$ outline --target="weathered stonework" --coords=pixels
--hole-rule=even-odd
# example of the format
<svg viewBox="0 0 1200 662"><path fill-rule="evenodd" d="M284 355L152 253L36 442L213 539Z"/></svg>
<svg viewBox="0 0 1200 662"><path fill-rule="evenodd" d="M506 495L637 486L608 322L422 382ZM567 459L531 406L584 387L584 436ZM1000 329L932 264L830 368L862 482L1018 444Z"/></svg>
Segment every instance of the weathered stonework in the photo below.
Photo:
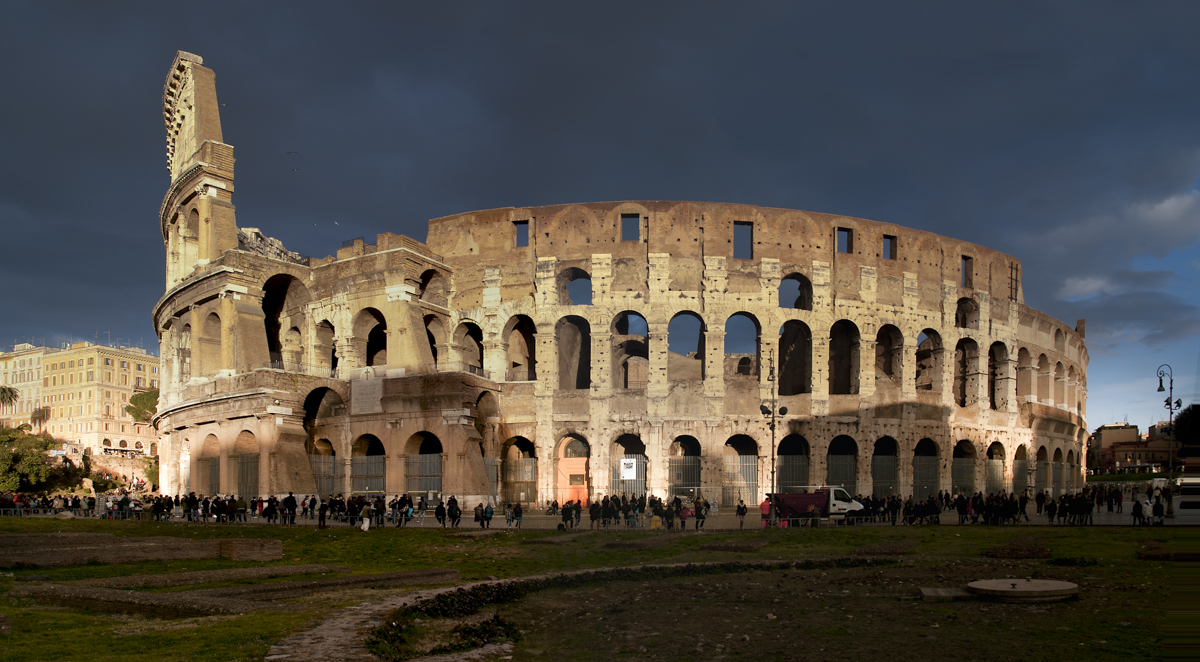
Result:
<svg viewBox="0 0 1200 662"><path fill-rule="evenodd" d="M233 149L221 142L214 77L195 56L179 55L168 82L186 87L185 99L204 114L173 113L172 183L162 206L161 224L168 255L167 292L154 310L165 376L158 418L164 491L174 492L372 492L458 495L467 504L488 500L538 502L618 492L701 493L713 500L757 502L774 477L782 489L836 481L864 494L1069 487L1078 480L1085 424L1087 356L1082 321L1074 329L1024 305L1019 260L987 248L899 226L836 215L731 204L652 201L597 203L479 211L431 220L427 244L385 232L370 245L358 239L328 258L303 260L260 234L249 244L233 220ZM782 414L774 434L760 408L774 399ZM621 459L633 460L629 480L619 479ZM752 330L749 341L735 333L738 323ZM691 346L670 352L684 334Z"/></svg>

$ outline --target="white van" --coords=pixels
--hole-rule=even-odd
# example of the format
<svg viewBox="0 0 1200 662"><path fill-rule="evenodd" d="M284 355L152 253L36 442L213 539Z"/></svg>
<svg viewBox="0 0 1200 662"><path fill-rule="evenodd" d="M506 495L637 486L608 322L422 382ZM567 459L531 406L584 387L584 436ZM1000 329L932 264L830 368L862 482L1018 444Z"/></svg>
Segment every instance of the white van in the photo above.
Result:
<svg viewBox="0 0 1200 662"><path fill-rule="evenodd" d="M1173 498L1174 521L1172 523L1176 525L1200 525L1200 477L1194 476L1186 476L1179 479L1178 486L1174 491Z"/></svg>

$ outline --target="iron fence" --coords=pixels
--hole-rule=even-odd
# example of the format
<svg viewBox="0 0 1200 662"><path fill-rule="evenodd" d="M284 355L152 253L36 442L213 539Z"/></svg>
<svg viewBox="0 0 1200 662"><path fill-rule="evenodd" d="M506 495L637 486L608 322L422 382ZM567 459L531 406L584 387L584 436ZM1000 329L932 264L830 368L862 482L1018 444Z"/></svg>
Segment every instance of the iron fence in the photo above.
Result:
<svg viewBox="0 0 1200 662"><path fill-rule="evenodd" d="M701 458L697 456L684 456L668 458L669 481L668 492L668 499L672 499L677 496L683 499L693 499L699 495L701 487Z"/></svg>
<svg viewBox="0 0 1200 662"><path fill-rule="evenodd" d="M998 494L1006 491L1007 487L1004 477L1004 461L999 459L990 459L985 461L986 479L986 490L988 494Z"/></svg>
<svg viewBox="0 0 1200 662"><path fill-rule="evenodd" d="M422 454L420 455L408 455L406 463L406 491L411 495L419 494L426 495L431 503L436 496L442 494L442 454Z"/></svg>
<svg viewBox="0 0 1200 662"><path fill-rule="evenodd" d="M537 490L538 460L534 458L521 458L512 460L506 460L503 464L503 495L505 503L532 503L537 501Z"/></svg>
<svg viewBox="0 0 1200 662"><path fill-rule="evenodd" d="M308 459L316 483L317 493L325 498L331 495L342 493L343 489L343 465L334 455L317 455L309 454Z"/></svg>
<svg viewBox="0 0 1200 662"><path fill-rule="evenodd" d="M897 460L896 456L872 456L872 495L878 497L885 497L897 494L898 481L897 477L898 473Z"/></svg>
<svg viewBox="0 0 1200 662"><path fill-rule="evenodd" d="M952 473L951 477L952 481L951 489L952 493L960 493L968 495L974 494L975 490L975 463L973 458L954 458L952 461Z"/></svg>
<svg viewBox="0 0 1200 662"><path fill-rule="evenodd" d="M627 454L621 457L613 457L611 467L610 496L617 496L623 494L634 496L640 496L646 493L646 478L648 462L646 456L638 454ZM634 479L622 478L621 463L622 459L627 460L633 460L636 474Z"/></svg>
<svg viewBox="0 0 1200 662"><path fill-rule="evenodd" d="M758 503L758 455L738 455L724 458L724 463L722 475L722 487L721 506L730 507L735 506L740 499L749 504Z"/></svg>
<svg viewBox="0 0 1200 662"><path fill-rule="evenodd" d="M811 484L809 479L810 467L810 461L808 455L779 455L777 459L777 490L782 493L805 493Z"/></svg>
<svg viewBox="0 0 1200 662"><path fill-rule="evenodd" d="M259 454L244 454L239 456L238 461L238 495L248 498L258 496Z"/></svg>
<svg viewBox="0 0 1200 662"><path fill-rule="evenodd" d="M1013 492L1019 495L1025 493L1028 488L1028 481L1029 463L1025 460L1015 460L1013 463Z"/></svg>
<svg viewBox="0 0 1200 662"><path fill-rule="evenodd" d="M914 456L912 464L913 468L913 497L920 500L926 499L931 495L936 495L939 490L940 478L939 473L940 459L934 456Z"/></svg>
<svg viewBox="0 0 1200 662"><path fill-rule="evenodd" d="M386 456L378 456L363 456L351 458L351 492L355 494L384 494L386 482Z"/></svg>
<svg viewBox="0 0 1200 662"><path fill-rule="evenodd" d="M826 484L841 486L851 495L857 495L857 455L827 455L827 477Z"/></svg>

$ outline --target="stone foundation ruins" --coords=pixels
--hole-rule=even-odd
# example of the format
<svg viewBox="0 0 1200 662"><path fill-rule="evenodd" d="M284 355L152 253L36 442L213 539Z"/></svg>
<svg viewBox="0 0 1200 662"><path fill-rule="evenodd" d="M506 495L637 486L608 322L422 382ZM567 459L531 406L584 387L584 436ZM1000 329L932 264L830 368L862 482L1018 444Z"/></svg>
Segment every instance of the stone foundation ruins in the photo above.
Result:
<svg viewBox="0 0 1200 662"><path fill-rule="evenodd" d="M1068 490L1080 483L1088 361L1082 320L1073 328L1024 305L1019 260L984 247L890 224L829 214L731 204L635 201L476 211L430 221L427 243L388 233L346 243L333 257L301 258L256 230L239 231L232 205L234 148L223 142L213 72L196 56L180 52L163 90L171 183L159 213L167 257L167 290L152 313L161 341L164 384L157 418L165 493L310 494L418 494L434 500L453 494L468 507L481 501L537 503L614 494L702 495L719 504L757 503L772 485L791 491L818 484L842 484L852 492L927 496L938 491Z"/></svg>

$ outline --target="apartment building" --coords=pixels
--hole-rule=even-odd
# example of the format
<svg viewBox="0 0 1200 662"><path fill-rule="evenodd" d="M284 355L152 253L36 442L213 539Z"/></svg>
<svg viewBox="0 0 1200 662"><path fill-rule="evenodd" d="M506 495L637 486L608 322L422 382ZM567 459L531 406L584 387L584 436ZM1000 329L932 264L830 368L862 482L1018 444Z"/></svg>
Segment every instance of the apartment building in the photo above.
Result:
<svg viewBox="0 0 1200 662"><path fill-rule="evenodd" d="M125 410L132 395L159 387L159 358L146 353L145 349L133 347L117 348L85 342L76 343L42 359L41 399L48 411L45 430L56 437L80 444L94 454L139 455L157 455L156 432L149 423L135 421Z"/></svg>
<svg viewBox="0 0 1200 662"><path fill-rule="evenodd" d="M12 405L0 405L0 425L12 428L28 423L34 431L41 431L45 423L45 413L42 409L42 383L43 363L46 357L60 351L55 348L42 347L27 343L21 343L14 346L11 352L0 353L0 385L16 388L20 397Z"/></svg>

